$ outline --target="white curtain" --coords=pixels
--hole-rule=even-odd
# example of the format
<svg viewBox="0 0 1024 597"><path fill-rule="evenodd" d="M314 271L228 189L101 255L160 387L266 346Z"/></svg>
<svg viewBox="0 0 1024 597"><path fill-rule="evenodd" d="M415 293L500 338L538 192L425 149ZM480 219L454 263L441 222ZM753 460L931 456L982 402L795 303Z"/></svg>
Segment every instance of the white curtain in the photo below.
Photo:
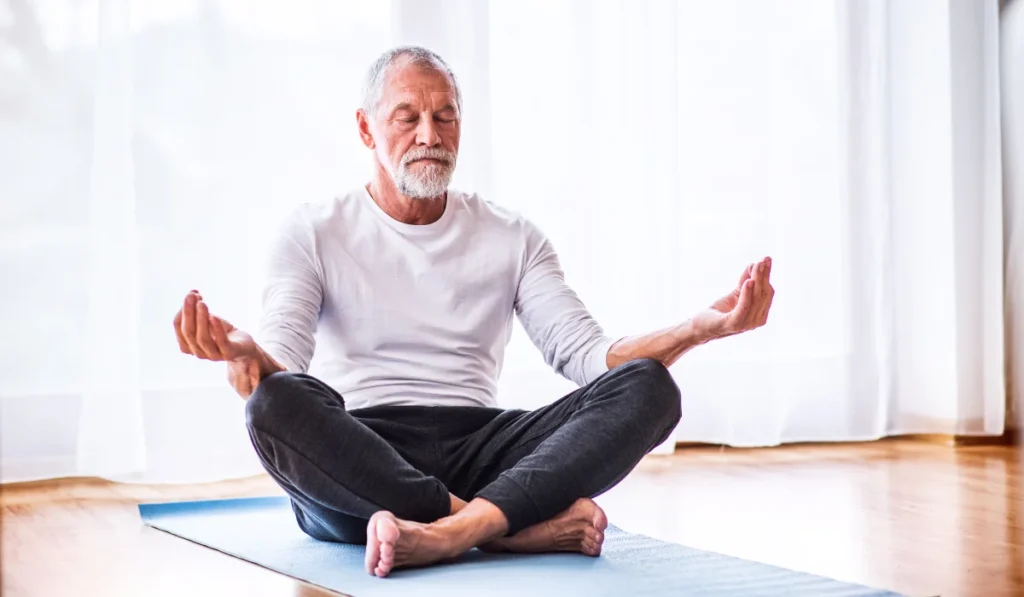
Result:
<svg viewBox="0 0 1024 597"><path fill-rule="evenodd" d="M9 0L0 7L0 255L7 291L0 295L0 481L86 474L145 481L202 481L259 472L243 425L243 404L225 384L223 367L179 355L170 320L187 290L200 288L214 310L245 329L256 325L264 241L294 203L336 195L367 180L369 157L356 138L354 115L363 71L382 50L400 43L422 43L442 53L460 77L465 97L464 137L455 184L523 212L545 229L560 252L569 280L612 336L641 333L680 321L732 288L747 262L771 254L777 297L769 325L758 332L698 348L672 369L682 389L684 416L674 440L761 446L803 440L863 440L901 433L1001 434L1005 411L997 2L842 0L593 1L303 0L288 4L234 0ZM518 326L499 388L504 406L531 408L552 401L573 386L552 374Z"/></svg>
<svg viewBox="0 0 1024 597"><path fill-rule="evenodd" d="M1001 86L1004 169L1003 184L1004 214L1004 255L1005 259L1007 336L1007 364L1009 405L1016 409L1016 417L1010 417L1006 426L1016 425L1017 430L1024 430L1024 0L1004 0L1000 21L1001 61Z"/></svg>

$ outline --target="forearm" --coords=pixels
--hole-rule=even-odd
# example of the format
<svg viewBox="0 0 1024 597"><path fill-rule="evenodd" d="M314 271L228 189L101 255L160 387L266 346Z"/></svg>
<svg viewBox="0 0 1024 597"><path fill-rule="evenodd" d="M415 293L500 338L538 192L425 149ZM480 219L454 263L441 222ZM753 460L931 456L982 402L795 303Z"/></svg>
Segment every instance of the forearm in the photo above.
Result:
<svg viewBox="0 0 1024 597"><path fill-rule="evenodd" d="M675 363L680 357L693 348L712 340L711 335L696 329L691 320L689 320L678 325L643 335L626 337L613 344L606 357L608 368L612 369L631 360L641 358L654 358L668 367Z"/></svg>
<svg viewBox="0 0 1024 597"><path fill-rule="evenodd" d="M244 399L248 399L262 380L274 373L287 371L287 368L276 360L261 347L257 346L258 351L255 356L240 359L228 362L228 381L239 395Z"/></svg>

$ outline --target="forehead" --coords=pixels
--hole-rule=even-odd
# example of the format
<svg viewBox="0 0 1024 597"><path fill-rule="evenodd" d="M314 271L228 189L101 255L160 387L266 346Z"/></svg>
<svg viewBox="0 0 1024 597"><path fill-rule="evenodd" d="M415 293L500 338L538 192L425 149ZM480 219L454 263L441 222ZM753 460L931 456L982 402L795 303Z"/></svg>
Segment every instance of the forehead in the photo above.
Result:
<svg viewBox="0 0 1024 597"><path fill-rule="evenodd" d="M408 103L416 105L425 105L448 101L455 103L455 92L450 80L445 74L430 68L408 63L400 63L393 66L389 71L386 79L382 88L381 103L387 106L402 103Z"/></svg>

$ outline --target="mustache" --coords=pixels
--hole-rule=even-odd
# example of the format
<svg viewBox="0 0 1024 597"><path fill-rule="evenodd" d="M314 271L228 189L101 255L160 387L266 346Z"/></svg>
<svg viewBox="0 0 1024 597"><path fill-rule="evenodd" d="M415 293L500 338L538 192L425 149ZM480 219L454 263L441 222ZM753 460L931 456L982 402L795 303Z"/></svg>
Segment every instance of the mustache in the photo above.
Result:
<svg viewBox="0 0 1024 597"><path fill-rule="evenodd" d="M441 161L450 167L455 161L456 154L440 148L416 147L409 150L403 157L400 165L405 166L416 160L425 159L435 159Z"/></svg>

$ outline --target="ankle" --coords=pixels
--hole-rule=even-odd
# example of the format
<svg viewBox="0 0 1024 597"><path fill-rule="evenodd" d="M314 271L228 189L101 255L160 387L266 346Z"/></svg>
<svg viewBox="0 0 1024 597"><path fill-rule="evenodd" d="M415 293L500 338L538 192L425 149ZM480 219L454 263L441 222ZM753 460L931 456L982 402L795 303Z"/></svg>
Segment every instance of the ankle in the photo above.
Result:
<svg viewBox="0 0 1024 597"><path fill-rule="evenodd" d="M449 494L450 500L450 515L455 515L467 506L467 502L459 498L452 494Z"/></svg>
<svg viewBox="0 0 1024 597"><path fill-rule="evenodd" d="M504 515L498 508L488 501L477 498L460 509L457 514L441 519L430 525L438 532L443 534L452 544L468 549L503 537L508 529L508 524Z"/></svg>
<svg viewBox="0 0 1024 597"><path fill-rule="evenodd" d="M476 520L475 521L481 534L480 541L487 541L504 537L509 528L508 521L504 514L496 505L482 498L476 498L466 506L467 511L473 505Z"/></svg>
<svg viewBox="0 0 1024 597"><path fill-rule="evenodd" d="M420 530L422 538L425 538L428 544L432 545L438 556L444 559L456 558L474 547L464 530L445 522L452 517L446 517L432 523L427 524Z"/></svg>

